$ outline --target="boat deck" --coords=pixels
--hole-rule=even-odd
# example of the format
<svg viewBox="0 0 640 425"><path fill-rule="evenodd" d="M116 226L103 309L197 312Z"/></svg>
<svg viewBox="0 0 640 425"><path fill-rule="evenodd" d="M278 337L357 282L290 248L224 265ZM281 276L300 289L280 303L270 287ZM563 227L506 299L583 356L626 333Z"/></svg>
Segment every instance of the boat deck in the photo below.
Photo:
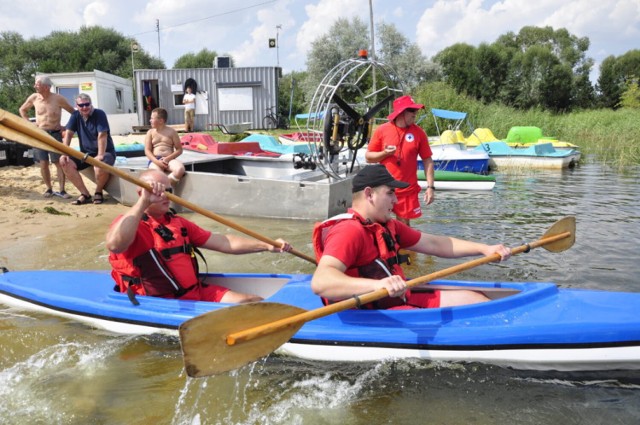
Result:
<svg viewBox="0 0 640 425"><path fill-rule="evenodd" d="M176 195L201 207L218 213L239 216L315 220L322 220L342 212L351 204L351 179L354 174L342 175L338 178L328 176L320 169L312 170L301 168L295 168L292 158L203 153L187 150L178 158L185 166L186 174L174 189ZM105 189L112 198L125 205L133 205L138 198L137 186L117 176L112 176ZM118 157L115 166L135 178L148 169L149 160L144 156L137 157ZM95 181L92 166L82 172L89 178ZM180 211L180 206L176 204L175 208ZM269 208L263 207L269 202Z"/></svg>

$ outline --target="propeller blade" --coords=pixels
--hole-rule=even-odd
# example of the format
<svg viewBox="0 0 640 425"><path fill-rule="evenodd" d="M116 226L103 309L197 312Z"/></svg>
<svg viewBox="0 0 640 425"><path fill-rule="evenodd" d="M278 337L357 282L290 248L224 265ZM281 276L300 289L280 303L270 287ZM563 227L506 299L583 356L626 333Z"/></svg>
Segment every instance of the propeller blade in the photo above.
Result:
<svg viewBox="0 0 640 425"><path fill-rule="evenodd" d="M394 98L394 94L390 94L384 99L380 102L375 105L367 111L363 117L365 121L369 121L372 117L376 115L379 110L383 108L388 102Z"/></svg>
<svg viewBox="0 0 640 425"><path fill-rule="evenodd" d="M352 108L351 108L349 104L342 99L336 94L335 93L332 99L345 113L357 123L362 119L361 115L356 111Z"/></svg>

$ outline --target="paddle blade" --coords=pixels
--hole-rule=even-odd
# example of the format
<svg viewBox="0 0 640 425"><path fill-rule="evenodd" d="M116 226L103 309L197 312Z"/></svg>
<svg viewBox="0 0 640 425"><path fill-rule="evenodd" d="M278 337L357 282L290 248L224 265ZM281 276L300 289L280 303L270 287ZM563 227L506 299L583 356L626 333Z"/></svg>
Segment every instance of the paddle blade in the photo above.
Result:
<svg viewBox="0 0 640 425"><path fill-rule="evenodd" d="M0 124L0 137L1 137L7 140L15 142L35 148L37 148L55 153L62 154L62 152L49 145L30 136L22 133L4 125L5 124ZM59 143L58 141L52 138L55 143ZM46 133L46 137L52 137Z"/></svg>
<svg viewBox="0 0 640 425"><path fill-rule="evenodd" d="M307 311L291 305L263 302L238 305L209 312L193 318L180 325L179 332L185 369L189 377L203 377L223 373L236 369L270 354L287 341L301 328L304 322L281 328L272 333L247 341L229 346L226 341L226 336L232 333L275 321L302 313Z"/></svg>
<svg viewBox="0 0 640 425"><path fill-rule="evenodd" d="M562 252L572 247L575 241L575 233L576 229L575 218L574 216L568 216L559 220L543 235L542 240L546 237L557 235L562 233L569 232L570 236L548 244L542 245L546 250L552 252Z"/></svg>

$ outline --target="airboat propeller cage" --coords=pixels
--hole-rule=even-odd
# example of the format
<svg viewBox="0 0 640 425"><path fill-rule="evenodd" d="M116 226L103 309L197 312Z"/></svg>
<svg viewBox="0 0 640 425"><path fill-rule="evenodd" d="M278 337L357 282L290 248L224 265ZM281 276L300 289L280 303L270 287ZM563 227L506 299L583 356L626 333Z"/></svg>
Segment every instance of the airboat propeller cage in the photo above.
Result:
<svg viewBox="0 0 640 425"><path fill-rule="evenodd" d="M404 92L398 77L384 64L368 57L367 50L359 50L359 58L345 60L328 72L317 88L310 105L307 123L307 132L312 136L309 140L322 140L318 145L311 146L311 160L316 163L317 167L330 177L341 179L352 172L357 152L361 148L368 142L372 134L374 121L377 117L383 119L388 115L391 102Z"/></svg>

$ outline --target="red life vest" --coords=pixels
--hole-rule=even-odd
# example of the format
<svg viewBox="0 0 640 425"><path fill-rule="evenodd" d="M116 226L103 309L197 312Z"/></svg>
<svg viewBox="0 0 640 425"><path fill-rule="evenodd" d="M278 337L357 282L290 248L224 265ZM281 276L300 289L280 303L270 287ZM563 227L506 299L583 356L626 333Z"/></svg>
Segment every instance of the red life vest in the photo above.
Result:
<svg viewBox="0 0 640 425"><path fill-rule="evenodd" d="M194 246L190 243L186 228L182 226L181 218L167 213L167 224L161 224L152 217L145 215L139 225L144 226L153 237L153 245L149 250L134 258L129 257L126 253L110 253L109 260L113 269L111 273L120 291L129 293L131 299L134 294L155 296L169 298L178 298L199 284L197 259Z"/></svg>
<svg viewBox="0 0 640 425"><path fill-rule="evenodd" d="M314 226L312 240L316 258L319 262L324 250L324 242L327 235L333 226L344 220L354 220L362 225L371 236L379 254L378 258L369 264L358 266L350 265L344 273L354 277L363 277L373 279L380 279L397 274L405 280L405 276L400 263L408 262L409 256L399 254L400 247L397 241L395 221L391 220L384 225L367 221L356 213L344 213L328 219ZM402 298L392 297L387 297L372 303L362 305L361 308L376 309L384 309L406 304ZM334 302L323 298L323 302L327 304Z"/></svg>

